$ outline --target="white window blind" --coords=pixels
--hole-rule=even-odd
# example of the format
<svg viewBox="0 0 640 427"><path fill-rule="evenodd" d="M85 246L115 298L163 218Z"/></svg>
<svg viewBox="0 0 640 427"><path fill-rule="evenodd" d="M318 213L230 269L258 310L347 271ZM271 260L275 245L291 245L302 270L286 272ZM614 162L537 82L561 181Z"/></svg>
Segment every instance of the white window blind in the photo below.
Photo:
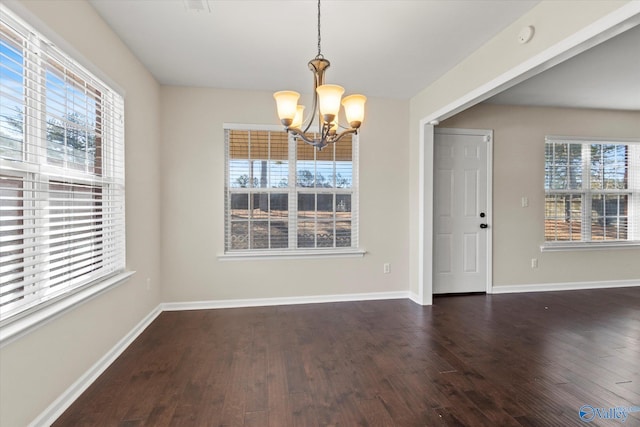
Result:
<svg viewBox="0 0 640 427"><path fill-rule="evenodd" d="M640 242L640 141L626 141L557 137L547 137L545 147L545 242L550 243L621 243Z"/></svg>
<svg viewBox="0 0 640 427"><path fill-rule="evenodd" d="M240 127L225 129L226 165L225 212L225 252L265 252L328 251L347 248L358 248L357 159L357 137L348 136L320 151L287 135L285 131L244 129Z"/></svg>
<svg viewBox="0 0 640 427"><path fill-rule="evenodd" d="M27 314L43 306L71 294L115 273L123 271L125 266L124 179L124 135L123 98L112 90L4 8L0 8L0 27L0 325Z"/></svg>

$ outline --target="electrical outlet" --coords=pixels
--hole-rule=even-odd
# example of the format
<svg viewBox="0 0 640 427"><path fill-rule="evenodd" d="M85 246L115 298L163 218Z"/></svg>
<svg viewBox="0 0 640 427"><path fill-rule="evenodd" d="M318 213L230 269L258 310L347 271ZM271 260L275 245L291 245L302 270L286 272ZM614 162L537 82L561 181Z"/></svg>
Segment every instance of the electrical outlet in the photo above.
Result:
<svg viewBox="0 0 640 427"><path fill-rule="evenodd" d="M527 198L526 196L521 198L521 204L522 208L525 208L529 206L528 196Z"/></svg>
<svg viewBox="0 0 640 427"><path fill-rule="evenodd" d="M388 263L384 263L383 268L383 272L386 274L390 273L390 264Z"/></svg>
<svg viewBox="0 0 640 427"><path fill-rule="evenodd" d="M531 268L533 269L538 268L538 259L536 258L532 258L531 261Z"/></svg>

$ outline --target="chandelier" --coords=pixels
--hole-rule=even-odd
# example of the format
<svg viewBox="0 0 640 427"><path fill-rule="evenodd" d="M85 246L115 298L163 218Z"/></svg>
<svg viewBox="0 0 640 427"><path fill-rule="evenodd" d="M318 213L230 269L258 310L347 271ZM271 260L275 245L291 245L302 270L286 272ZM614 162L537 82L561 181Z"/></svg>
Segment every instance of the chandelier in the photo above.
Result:
<svg viewBox="0 0 640 427"><path fill-rule="evenodd" d="M320 0L318 0L317 25L318 52L315 58L308 62L308 66L314 75L313 111L307 118L303 120L304 106L297 104L301 94L293 91L281 91L274 93L278 115L287 132L320 150L332 143L336 143L345 135L357 133L364 118L364 106L367 98L363 95L355 94L342 98L344 87L324 83L325 72L331 63L321 54L320 9ZM317 137L309 137L307 133L313 122L317 112L318 128ZM345 114L349 126L339 125L338 118L341 103L344 108Z"/></svg>

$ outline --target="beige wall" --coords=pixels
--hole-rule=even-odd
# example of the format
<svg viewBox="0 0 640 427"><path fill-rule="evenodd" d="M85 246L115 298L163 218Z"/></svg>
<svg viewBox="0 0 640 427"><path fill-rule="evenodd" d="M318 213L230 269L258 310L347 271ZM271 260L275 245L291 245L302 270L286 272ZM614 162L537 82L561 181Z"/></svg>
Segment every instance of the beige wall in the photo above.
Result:
<svg viewBox="0 0 640 427"><path fill-rule="evenodd" d="M7 346L0 353L0 425L17 426L30 422L162 301L186 301L404 291L418 292L417 283L418 172L419 122L424 117L612 11L625 2L607 1L574 2L556 1L541 4L409 102L371 98L361 140L361 246L369 252L362 258L232 262L219 262L216 257L223 249L223 122L276 124L271 93L160 87L85 1L31 0L20 4L126 91L127 265L138 273L126 283L94 299ZM536 38L525 47L512 41L523 24L536 24ZM391 262L391 274L383 275L381 264ZM151 290L146 290L146 278L150 278ZM162 276L162 300L159 292Z"/></svg>
<svg viewBox="0 0 640 427"><path fill-rule="evenodd" d="M493 158L493 260L494 286L621 280L640 280L640 248L551 252L540 252L540 246L544 240L544 143L546 135L622 138L640 138L640 112L508 106L480 104L441 123L440 127L449 128L492 129L494 133ZM537 269L531 269L531 258L537 258L540 263ZM529 207L521 208L521 197L528 197Z"/></svg>
<svg viewBox="0 0 640 427"><path fill-rule="evenodd" d="M163 86L161 90L163 210L162 223L162 274L164 286L163 300L168 302L285 297L404 291L408 290L408 194L403 190L408 180L408 101L369 99L367 103L367 118L361 131L360 144L360 244L368 253L362 258L339 258L241 261L219 261L216 256L224 251L224 142L223 123L264 124L273 125L278 123L272 93ZM391 274L382 274L385 261L391 264Z"/></svg>
<svg viewBox="0 0 640 427"><path fill-rule="evenodd" d="M32 421L159 304L159 230L160 197L159 192L159 85L100 18L89 4L83 1L59 1L49 0L9 3L15 8L24 9L39 30L44 25L61 37L75 50L125 91L126 125L126 210L127 232L127 268L137 272L130 280L50 322L20 339L3 347L0 352L0 426L23 426ZM151 282L151 291L146 289L146 278Z"/></svg>
<svg viewBox="0 0 640 427"><path fill-rule="evenodd" d="M421 120L456 102L462 97L480 88L558 44L563 43L577 32L581 31L620 8L631 3L626 0L622 1L610 0L576 1L556 0L558 1L543 1L431 85L410 100L410 173L409 177L410 209L410 289L417 293L419 288L420 244L419 236L420 212L420 183L419 176ZM428 228L431 222L432 203L431 194L427 194L424 209L427 226L425 238L428 242L425 247L425 258L431 259L431 236ZM517 42L517 35L521 28L532 24L535 28L535 36L529 43L522 45ZM433 184L429 172L432 166L427 163L424 183L428 186ZM431 271L424 271L425 290L431 286ZM428 159L431 147L426 147ZM431 301L429 296L424 302Z"/></svg>

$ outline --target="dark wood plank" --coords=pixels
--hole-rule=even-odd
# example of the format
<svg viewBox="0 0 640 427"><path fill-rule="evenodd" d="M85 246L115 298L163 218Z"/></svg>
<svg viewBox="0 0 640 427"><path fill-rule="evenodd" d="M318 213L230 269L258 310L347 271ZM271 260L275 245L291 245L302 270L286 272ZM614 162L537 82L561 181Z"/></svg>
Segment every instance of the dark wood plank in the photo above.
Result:
<svg viewBox="0 0 640 427"><path fill-rule="evenodd" d="M162 313L98 379L56 420L55 426L328 426L584 426L577 413L584 403L602 408L640 405L640 288L615 289L508 295L478 295L437 297L432 307L422 307L405 300L358 302ZM633 413L624 425L639 424L640 413Z"/></svg>

